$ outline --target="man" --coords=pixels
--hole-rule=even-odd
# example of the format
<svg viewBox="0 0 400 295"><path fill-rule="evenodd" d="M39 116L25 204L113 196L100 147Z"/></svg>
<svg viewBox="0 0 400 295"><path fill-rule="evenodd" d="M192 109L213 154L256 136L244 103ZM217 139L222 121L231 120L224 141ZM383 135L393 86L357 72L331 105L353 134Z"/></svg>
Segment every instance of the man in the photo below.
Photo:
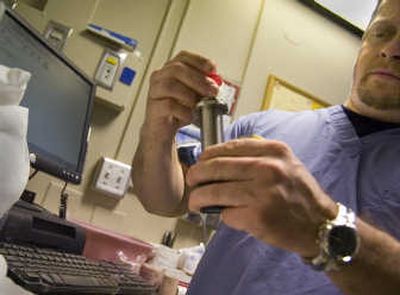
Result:
<svg viewBox="0 0 400 295"><path fill-rule="evenodd" d="M221 214L222 222L215 236L209 245L189 288L190 294L399 294L400 286L400 168L398 157L400 153L400 0L382 0L364 37L355 68L352 90L344 106L336 106L323 110L292 113L273 111L252 114L239 119L227 130L228 142L207 148L184 176L175 149L174 135L179 128L191 122L193 110L200 97L216 95L217 87L206 75L215 71L215 65L205 58L188 52L181 53L152 75L145 122L142 127L141 140L134 159L133 181L136 192L145 208L150 212L175 217L188 209L198 212L201 208L215 205L224 206ZM261 136L266 140L242 139L254 134Z"/></svg>

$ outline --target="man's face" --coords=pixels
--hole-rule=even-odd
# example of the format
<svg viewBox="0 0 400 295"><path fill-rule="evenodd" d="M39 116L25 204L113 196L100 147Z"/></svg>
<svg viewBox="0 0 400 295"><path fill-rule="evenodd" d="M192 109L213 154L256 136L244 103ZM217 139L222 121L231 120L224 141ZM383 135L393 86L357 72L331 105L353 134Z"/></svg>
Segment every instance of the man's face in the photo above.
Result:
<svg viewBox="0 0 400 295"><path fill-rule="evenodd" d="M356 91L356 104L360 104L373 109L382 111L389 110L396 110L400 111L400 0L384 0L380 6L378 13L366 31L355 69L354 84L353 91Z"/></svg>

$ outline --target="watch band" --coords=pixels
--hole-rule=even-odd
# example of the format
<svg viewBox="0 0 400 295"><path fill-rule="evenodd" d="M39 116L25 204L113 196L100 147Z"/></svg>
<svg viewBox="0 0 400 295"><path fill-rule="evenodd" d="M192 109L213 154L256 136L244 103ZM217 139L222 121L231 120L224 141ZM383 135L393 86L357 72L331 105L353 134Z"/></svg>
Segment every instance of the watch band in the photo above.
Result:
<svg viewBox="0 0 400 295"><path fill-rule="evenodd" d="M341 266L350 264L357 252L359 247L359 240L355 224L356 216L352 210L337 202L338 210L338 214L334 219L325 221L319 228L317 241L320 251L319 255L313 258L303 258L304 262L311 265L314 270L323 271L332 271L339 270Z"/></svg>

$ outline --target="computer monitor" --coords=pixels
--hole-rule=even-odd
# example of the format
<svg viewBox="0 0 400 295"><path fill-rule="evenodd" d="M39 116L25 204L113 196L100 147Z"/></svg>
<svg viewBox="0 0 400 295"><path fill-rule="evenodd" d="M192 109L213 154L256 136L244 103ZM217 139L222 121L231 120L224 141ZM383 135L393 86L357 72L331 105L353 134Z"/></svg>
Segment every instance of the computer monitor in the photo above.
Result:
<svg viewBox="0 0 400 295"><path fill-rule="evenodd" d="M31 157L31 166L68 182L79 184L81 180L87 146L90 119L95 88L93 81L89 78L61 53L52 48L41 35L13 11L7 9L0 23L0 64L10 67L20 68L31 72L32 76L21 105L29 108L29 120L27 140Z"/></svg>

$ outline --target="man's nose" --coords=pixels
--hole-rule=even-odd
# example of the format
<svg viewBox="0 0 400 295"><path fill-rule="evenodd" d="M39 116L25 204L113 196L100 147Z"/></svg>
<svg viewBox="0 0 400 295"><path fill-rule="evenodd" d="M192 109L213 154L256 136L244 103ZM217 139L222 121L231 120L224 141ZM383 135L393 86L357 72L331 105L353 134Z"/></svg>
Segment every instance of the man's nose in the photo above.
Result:
<svg viewBox="0 0 400 295"><path fill-rule="evenodd" d="M397 37L393 39L384 46L381 51L381 55L382 57L391 59L400 60L400 36L397 36Z"/></svg>

